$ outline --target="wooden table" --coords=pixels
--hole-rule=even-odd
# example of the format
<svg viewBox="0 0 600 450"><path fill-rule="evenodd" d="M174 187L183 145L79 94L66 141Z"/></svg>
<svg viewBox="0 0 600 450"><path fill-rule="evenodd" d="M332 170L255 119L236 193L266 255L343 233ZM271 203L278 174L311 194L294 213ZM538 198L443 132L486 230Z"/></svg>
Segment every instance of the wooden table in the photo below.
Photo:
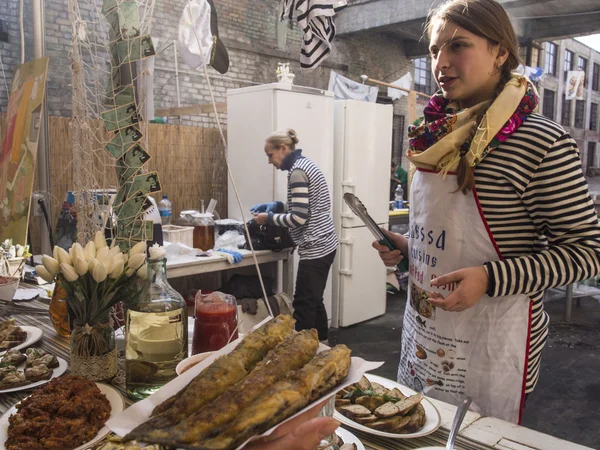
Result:
<svg viewBox="0 0 600 450"><path fill-rule="evenodd" d="M470 410L465 417L455 444L455 450L486 450L491 449L514 450L592 450L591 448L573 443L498 419L482 416ZM360 438L367 450L376 450L417 449L421 446L444 446L456 411L456 407L447 403L431 399L441 415L441 428L433 434L423 438L407 440L397 440L378 438L348 429Z"/></svg>
<svg viewBox="0 0 600 450"><path fill-rule="evenodd" d="M223 271L244 267L253 266L255 263L251 252L247 250L239 250L243 257L241 262L233 264L229 263L225 257L219 254L214 254L210 256L200 257L193 254L175 256L167 255L167 278L175 278L192 275ZM278 252L267 250L255 252L258 264L264 264L282 262L282 286L281 290L293 298L293 254L291 249Z"/></svg>
<svg viewBox="0 0 600 450"><path fill-rule="evenodd" d="M514 450L591 450L590 448L569 442L497 419L482 416L473 412L468 412L463 423L455 446L455 450L486 450L491 449ZM359 437L363 442L368 450L376 450L415 449L429 445L444 445L456 410L455 406L435 400L431 400L439 411L442 419L441 428L431 435L422 438L406 440L378 438L370 434L364 434L350 428L346 428ZM44 316L16 315L15 319L19 325L35 326L43 330L44 336L34 347L39 347L50 353L69 361L69 339L58 335L54 330L48 317ZM32 392L26 390L7 394L0 394L0 415L27 396ZM45 302L38 300L25 303L35 308L49 308ZM123 384L113 383L115 387L125 396L125 390ZM132 404L131 400L127 399L127 403Z"/></svg>

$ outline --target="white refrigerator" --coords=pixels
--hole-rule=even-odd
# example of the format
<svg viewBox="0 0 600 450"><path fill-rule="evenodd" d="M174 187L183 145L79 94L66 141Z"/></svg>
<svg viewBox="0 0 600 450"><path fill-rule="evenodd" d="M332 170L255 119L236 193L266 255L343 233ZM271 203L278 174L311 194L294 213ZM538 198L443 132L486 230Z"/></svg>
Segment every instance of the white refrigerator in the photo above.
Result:
<svg viewBox="0 0 600 450"><path fill-rule="evenodd" d="M382 227L387 228L389 220L389 198L393 111L393 106L351 100L337 100L334 105L334 193L333 212L336 231L340 240L340 245L333 269L333 292L332 327L344 327L382 315L386 308L386 282L387 270L371 245L374 239L371 233L346 205L343 199L344 192L352 192L363 202L374 221Z"/></svg>
<svg viewBox="0 0 600 450"><path fill-rule="evenodd" d="M299 141L297 148L303 149L303 155L314 161L325 175L331 195L333 191L334 169L333 115L334 100L332 92L312 88L275 83L270 84L227 90L227 116L228 162L239 193L242 207L246 220L251 219L250 208L255 204L273 201L287 201L287 171L280 171L269 165L264 150L265 138L272 132L293 128L297 133ZM234 219L243 220L231 181L228 180L228 216ZM332 275L331 272L324 295L324 301L330 320L332 312ZM296 277L298 259L296 254L294 261L294 281Z"/></svg>

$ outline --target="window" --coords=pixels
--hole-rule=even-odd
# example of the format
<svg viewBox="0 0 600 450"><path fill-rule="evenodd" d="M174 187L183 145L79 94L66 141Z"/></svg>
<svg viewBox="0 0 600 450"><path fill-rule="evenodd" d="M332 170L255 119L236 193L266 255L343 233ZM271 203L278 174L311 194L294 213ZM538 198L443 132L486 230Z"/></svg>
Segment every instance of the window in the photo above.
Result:
<svg viewBox="0 0 600 450"><path fill-rule="evenodd" d="M394 114L393 117L392 152L392 160L401 165L403 153L404 141L405 119L405 115Z"/></svg>
<svg viewBox="0 0 600 450"><path fill-rule="evenodd" d="M593 167L596 167L596 142L590 141L592 142L588 142L587 168Z"/></svg>
<svg viewBox="0 0 600 450"><path fill-rule="evenodd" d="M556 76L556 67L557 45L550 42L546 42L545 45L546 58L545 61L545 73L552 74L550 75Z"/></svg>
<svg viewBox="0 0 600 450"><path fill-rule="evenodd" d="M598 104L596 103L591 103L590 118L589 129L595 131L597 131L598 127L597 125L598 119Z"/></svg>
<svg viewBox="0 0 600 450"><path fill-rule="evenodd" d="M583 100L576 100L575 111L575 127L578 128L584 128L585 106L585 101Z"/></svg>
<svg viewBox="0 0 600 450"><path fill-rule="evenodd" d="M574 59L574 55L573 51L565 50L565 61L564 72L565 80L567 79L567 75L568 71L572 71L573 69Z"/></svg>
<svg viewBox="0 0 600 450"><path fill-rule="evenodd" d="M431 86L431 70L430 68L431 64L429 56L424 58L414 59L415 69L415 80L414 82L415 86L415 90L426 94L430 94L434 91Z"/></svg>
<svg viewBox="0 0 600 450"><path fill-rule="evenodd" d="M541 66L540 61L540 53L538 48L533 46L532 45L531 54L531 60L532 66L535 66L539 67Z"/></svg>
<svg viewBox="0 0 600 450"><path fill-rule="evenodd" d="M548 89L544 89L543 98L543 115L553 120L554 120L554 112L555 92Z"/></svg>
<svg viewBox="0 0 600 450"><path fill-rule="evenodd" d="M592 88L595 92L600 90L600 65L594 62L593 67L592 84Z"/></svg>
<svg viewBox="0 0 600 450"><path fill-rule="evenodd" d="M522 62L523 60L524 64L525 66L527 61L528 46L526 45L522 45L524 46L519 46L519 56Z"/></svg>
<svg viewBox="0 0 600 450"><path fill-rule="evenodd" d="M587 87L588 80L587 71L588 61L587 59L582 57L578 57L578 70L583 71L585 72L584 85L584 87Z"/></svg>
<svg viewBox="0 0 600 450"><path fill-rule="evenodd" d="M562 113L561 124L565 126L570 127L571 125L571 108L572 100L567 100L563 99L562 106Z"/></svg>

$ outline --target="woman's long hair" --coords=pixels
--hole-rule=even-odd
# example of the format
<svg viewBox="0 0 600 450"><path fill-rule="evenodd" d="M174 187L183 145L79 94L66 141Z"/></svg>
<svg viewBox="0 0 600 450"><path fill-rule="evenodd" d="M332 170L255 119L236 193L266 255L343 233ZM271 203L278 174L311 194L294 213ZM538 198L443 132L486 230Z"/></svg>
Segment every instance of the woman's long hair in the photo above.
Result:
<svg viewBox="0 0 600 450"><path fill-rule="evenodd" d="M508 53L508 57L500 69L501 75L496 91L496 96L501 92L505 84L510 80L512 72L519 66L520 62L517 37L508 15L502 6L494 0L450 0L440 5L429 13L425 27L426 34L430 38L435 25L441 22L446 23L450 22L474 34L487 39L491 48L497 45ZM474 176L466 155L471 141L477 131L477 127L473 127L471 134L466 142L465 148L461 149L461 157L457 172L459 190L466 193L474 187ZM477 125L481 122L486 111L476 118Z"/></svg>

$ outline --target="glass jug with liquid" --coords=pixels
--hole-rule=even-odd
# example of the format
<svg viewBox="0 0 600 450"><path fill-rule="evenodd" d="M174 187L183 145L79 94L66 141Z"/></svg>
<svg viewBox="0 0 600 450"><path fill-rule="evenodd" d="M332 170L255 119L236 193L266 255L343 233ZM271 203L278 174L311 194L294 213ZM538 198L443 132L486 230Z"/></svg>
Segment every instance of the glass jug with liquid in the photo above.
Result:
<svg viewBox="0 0 600 450"><path fill-rule="evenodd" d="M175 221L175 224L179 226L193 226L194 220L193 215L199 212L195 210L184 210L186 211L181 211L180 214L179 218Z"/></svg>
<svg viewBox="0 0 600 450"><path fill-rule="evenodd" d="M195 213L193 216L193 224L194 228L193 237L193 244L194 248L204 251L213 250L215 243L215 222L212 214L206 213Z"/></svg>
<svg viewBox="0 0 600 450"><path fill-rule="evenodd" d="M204 294L199 290L195 298L194 331L192 346L192 355L212 351L216 351L222 348L230 342L238 338L237 302L234 296L217 291L208 294Z"/></svg>

